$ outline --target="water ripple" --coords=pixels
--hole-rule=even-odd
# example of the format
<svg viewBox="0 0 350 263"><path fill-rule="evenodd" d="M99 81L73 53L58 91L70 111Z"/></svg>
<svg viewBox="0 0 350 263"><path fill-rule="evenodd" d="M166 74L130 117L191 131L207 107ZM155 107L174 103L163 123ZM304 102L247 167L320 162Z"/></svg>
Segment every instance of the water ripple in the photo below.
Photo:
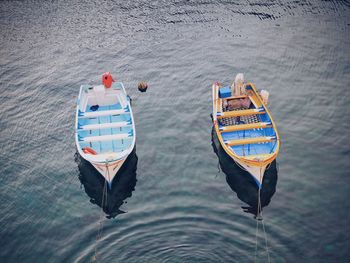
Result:
<svg viewBox="0 0 350 263"><path fill-rule="evenodd" d="M269 107L280 133L282 145L278 161L278 180L268 190L264 214L272 262L314 261L337 262L349 258L347 226L349 220L347 199L349 181L348 138L350 106L349 25L350 1L285 0L273 1L184 0L134 1L74 1L0 1L0 106L0 165L0 199L2 248L0 255L5 262L92 262L95 248L102 262L250 262L254 260L256 222L251 214L244 213L240 207L257 195L244 188L247 199L226 181L225 173L218 173L218 157L213 151L211 143L211 84L217 80L229 85L237 72L243 72L258 88L270 91ZM137 131L137 176L131 176L131 187L119 188L108 211L103 212L98 203L98 198L81 186L79 165L75 161L74 124L76 99L80 84L99 84L101 72L111 71L117 80L122 80L132 98ZM150 87L146 93L139 93L136 87L139 81L147 81ZM105 219L106 213L117 209L124 212L113 219ZM266 257L260 234L258 255L263 261ZM96 241L101 216L104 224L102 238ZM277 176L277 167L272 174Z"/></svg>

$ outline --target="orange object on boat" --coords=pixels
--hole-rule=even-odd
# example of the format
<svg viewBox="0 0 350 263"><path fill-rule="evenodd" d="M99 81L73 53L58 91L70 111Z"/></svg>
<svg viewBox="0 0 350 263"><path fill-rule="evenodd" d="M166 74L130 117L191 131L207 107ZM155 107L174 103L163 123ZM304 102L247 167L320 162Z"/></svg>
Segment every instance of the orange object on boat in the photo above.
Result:
<svg viewBox="0 0 350 263"><path fill-rule="evenodd" d="M88 154L97 155L97 152L91 148L87 147L86 147L82 148L82 149L85 154Z"/></svg>
<svg viewBox="0 0 350 263"><path fill-rule="evenodd" d="M103 74L102 77L102 82L106 88L110 88L111 87L113 82L114 82L114 80L111 74L109 73L111 72L107 72Z"/></svg>

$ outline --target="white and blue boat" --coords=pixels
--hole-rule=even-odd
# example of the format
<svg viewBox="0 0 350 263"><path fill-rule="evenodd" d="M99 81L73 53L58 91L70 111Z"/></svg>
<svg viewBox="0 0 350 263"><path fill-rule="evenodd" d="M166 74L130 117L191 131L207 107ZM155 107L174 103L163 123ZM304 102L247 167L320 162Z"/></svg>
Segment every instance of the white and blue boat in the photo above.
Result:
<svg viewBox="0 0 350 263"><path fill-rule="evenodd" d="M104 85L91 86L89 85L82 85L80 89L76 112L75 134L75 138L77 149L82 158L90 162L105 179L111 188L113 179L135 146L136 134L130 99L127 95L124 87L121 82L115 82L108 88Z"/></svg>

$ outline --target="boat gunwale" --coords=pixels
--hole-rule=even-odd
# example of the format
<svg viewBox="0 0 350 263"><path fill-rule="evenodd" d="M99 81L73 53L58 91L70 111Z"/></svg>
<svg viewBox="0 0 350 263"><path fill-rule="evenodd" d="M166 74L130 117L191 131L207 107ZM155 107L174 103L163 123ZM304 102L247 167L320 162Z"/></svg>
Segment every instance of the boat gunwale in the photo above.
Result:
<svg viewBox="0 0 350 263"><path fill-rule="evenodd" d="M222 137L221 133L225 131L220 131L217 119L217 112L218 114L217 104L221 104L222 99L218 95L218 87L217 83L213 83L212 89L213 99L213 123L221 145L227 154L232 158L243 162L249 165L259 167L265 167L269 164L276 159L279 152L280 146L280 139L276 125L269 110L263 102L260 96L257 92L255 85L250 82L244 84L244 87L250 86L259 101L264 109L266 114L269 116L272 124L272 126L275 132L277 147L273 154L269 158L262 161L252 160L242 157L244 156L239 156L233 152L233 150L228 147L225 143Z"/></svg>
<svg viewBox="0 0 350 263"><path fill-rule="evenodd" d="M80 86L80 88L76 106L75 127L75 141L77 149L80 155L86 160L94 164L99 165L103 164L108 165L118 161L120 161L127 158L134 148L135 147L136 139L136 132L134 118L130 101L127 99L127 103L129 110L130 117L132 122L132 131L133 129L132 141L131 145L126 149L120 152L111 152L114 153L120 153L125 152L123 155L119 156L115 159L105 160L103 161L93 160L89 154L85 154L82 150L79 144L78 131L79 106L82 94L82 91L85 86L92 86L90 85L84 85L84 84ZM114 85L120 85L121 89L125 96L127 98L127 94L124 86L122 82L115 82L112 87L112 89ZM120 87L115 90L120 90Z"/></svg>

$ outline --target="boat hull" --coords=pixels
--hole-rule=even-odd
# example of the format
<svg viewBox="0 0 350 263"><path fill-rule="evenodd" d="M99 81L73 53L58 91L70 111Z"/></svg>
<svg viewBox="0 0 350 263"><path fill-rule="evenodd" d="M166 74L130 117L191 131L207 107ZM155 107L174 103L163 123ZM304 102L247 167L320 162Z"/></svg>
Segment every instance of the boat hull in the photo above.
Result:
<svg viewBox="0 0 350 263"><path fill-rule="evenodd" d="M237 165L248 172L254 179L258 187L261 188L265 171L269 165L276 159L279 151L279 136L274 122L270 113L261 98L253 84L249 83L243 85L248 94L242 96L220 97L219 90L221 88L218 83L214 83L212 87L213 107L213 125L221 146ZM228 111L222 106L230 100L236 101L247 97L251 102L251 107L243 109L240 108Z"/></svg>
<svg viewBox="0 0 350 263"><path fill-rule="evenodd" d="M232 191L236 193L238 198L249 206L241 206L245 212L249 212L255 214L256 216L258 204L258 193L259 195L257 184L253 178L246 170L241 168L241 166L237 165L229 155L225 151L219 141L216 132L213 126L211 135L212 137L212 147L214 152L218 158L219 163L221 170L226 176L226 181L232 190ZM270 203L271 199L275 192L278 178L277 171L277 166L276 161L273 161L266 170L264 174L264 178L262 188L265 190L260 192L261 202L261 207L265 207Z"/></svg>
<svg viewBox="0 0 350 263"><path fill-rule="evenodd" d="M265 166L252 166L246 163L242 160L238 159L236 159L231 156L232 159L242 168L248 172L253 177L259 188L263 187L262 186L263 178L267 165Z"/></svg>
<svg viewBox="0 0 350 263"><path fill-rule="evenodd" d="M129 155L135 147L136 135L135 126L130 101L127 95L123 83L113 83L112 88L107 90L100 86L91 86L83 85L81 86L76 110L75 139L78 152L81 157L92 164L108 183L111 188L113 180ZM93 107L98 108L92 110Z"/></svg>
<svg viewBox="0 0 350 263"><path fill-rule="evenodd" d="M110 188L111 188L113 180L116 175L124 163L127 158L127 155L125 158L117 161L103 164L99 163L90 162L100 174L104 177L108 184Z"/></svg>
<svg viewBox="0 0 350 263"><path fill-rule="evenodd" d="M80 173L78 176L81 183L84 187L86 193L89 198L91 203L95 204L102 208L108 218L113 218L116 216L125 212L119 209L124 202L125 199L131 197L132 193L135 189L137 181L137 167L138 159L135 148L122 165L114 179L112 188L105 189L106 181L92 166L90 162L88 162L78 154L76 156L76 160Z"/></svg>

